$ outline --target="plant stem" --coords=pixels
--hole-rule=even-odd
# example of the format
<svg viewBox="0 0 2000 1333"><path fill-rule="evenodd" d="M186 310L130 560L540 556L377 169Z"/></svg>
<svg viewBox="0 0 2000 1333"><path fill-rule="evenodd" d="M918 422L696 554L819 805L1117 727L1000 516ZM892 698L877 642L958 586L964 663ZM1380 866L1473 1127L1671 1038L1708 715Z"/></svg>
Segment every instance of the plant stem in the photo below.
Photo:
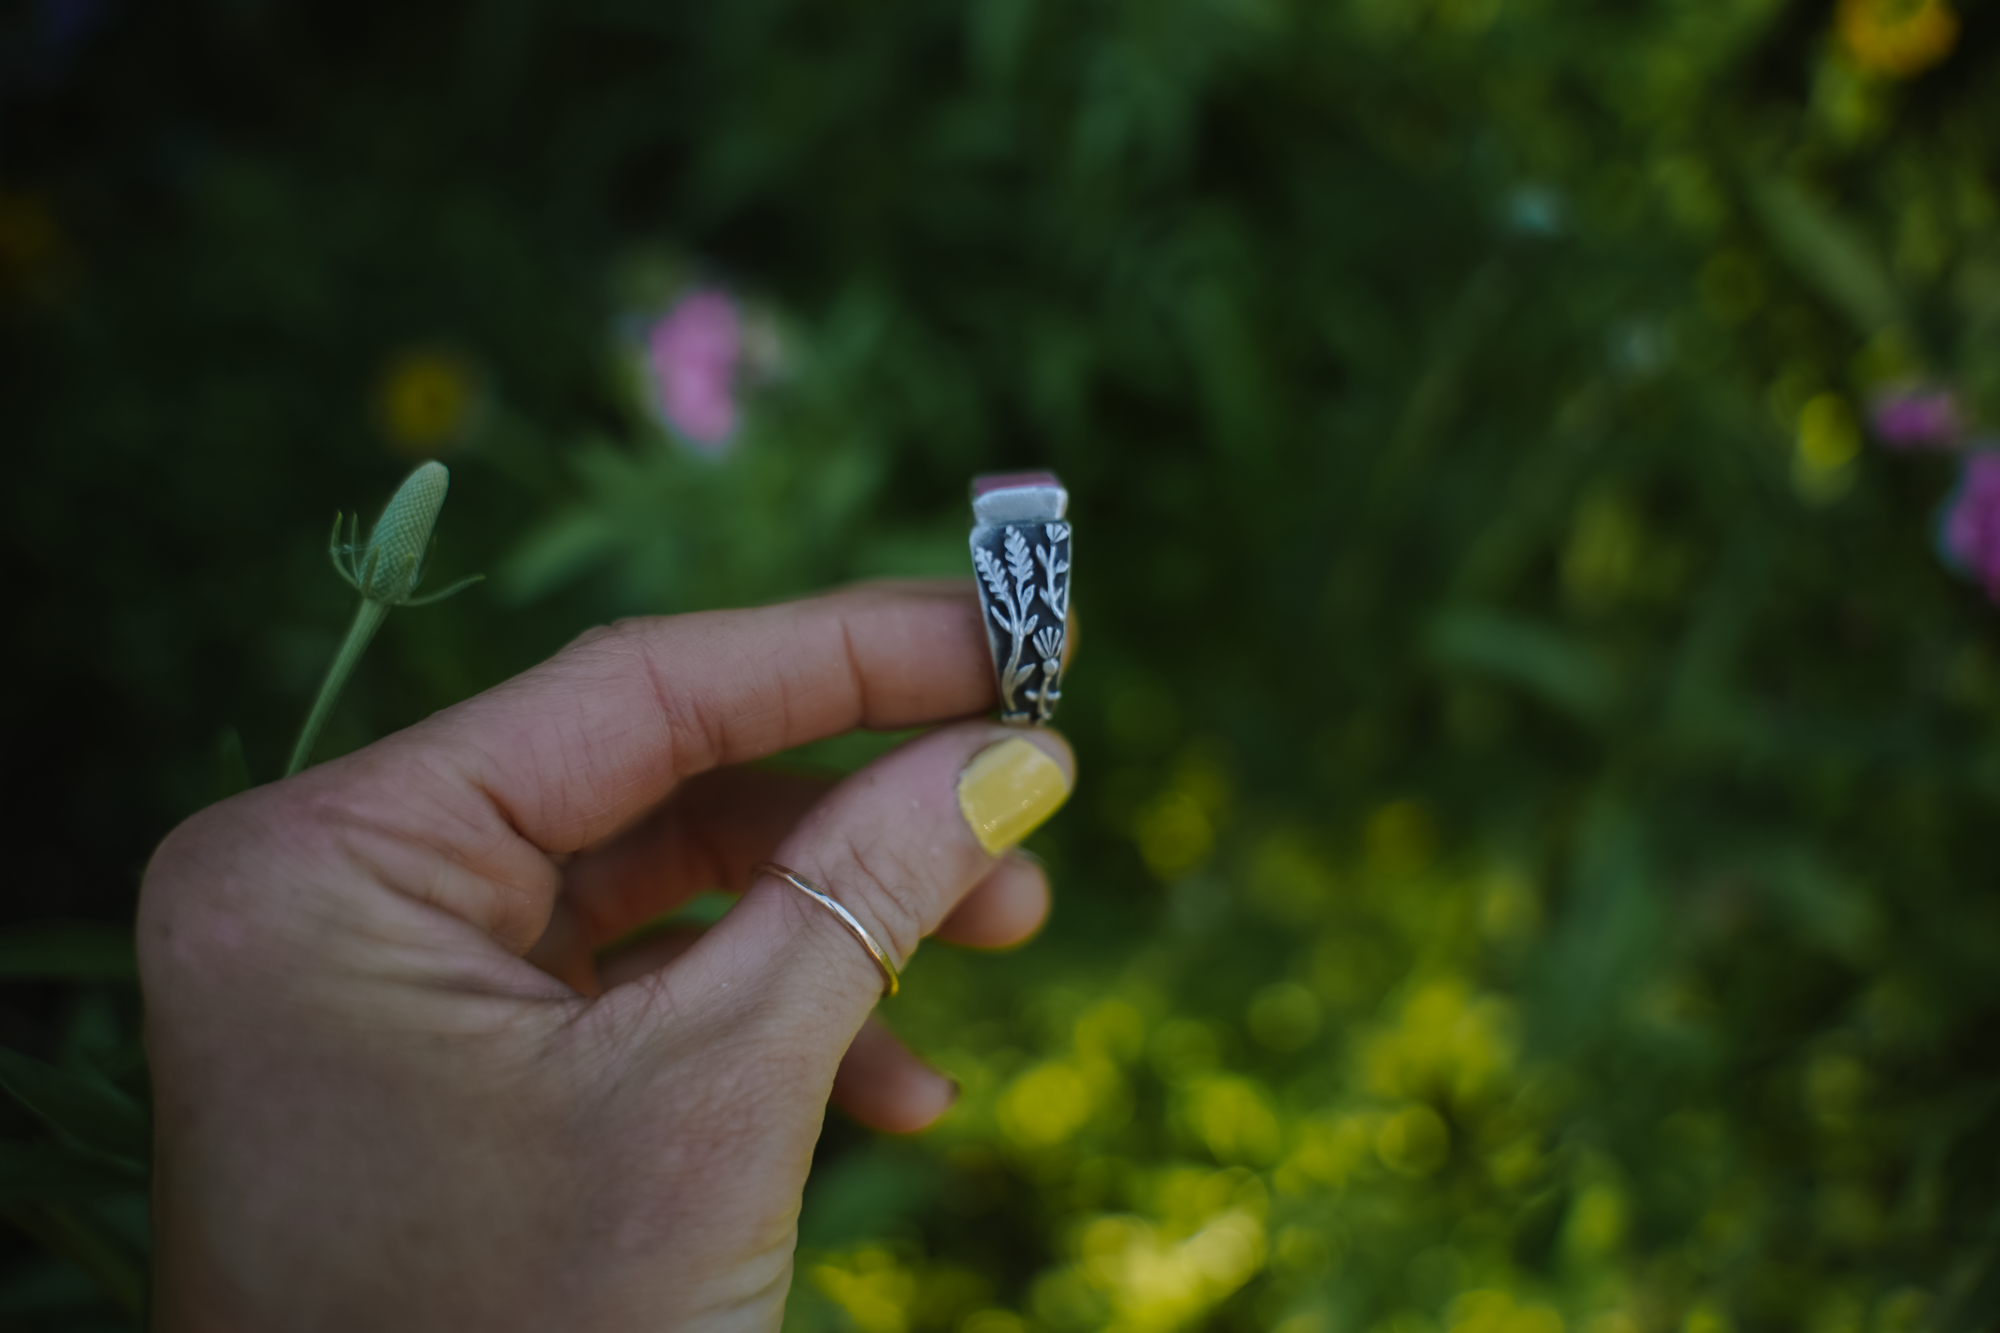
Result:
<svg viewBox="0 0 2000 1333"><path fill-rule="evenodd" d="M311 752L349 677L389 610L389 605L364 597L339 653L330 668L293 752L286 776L299 772L308 762Z"/></svg>

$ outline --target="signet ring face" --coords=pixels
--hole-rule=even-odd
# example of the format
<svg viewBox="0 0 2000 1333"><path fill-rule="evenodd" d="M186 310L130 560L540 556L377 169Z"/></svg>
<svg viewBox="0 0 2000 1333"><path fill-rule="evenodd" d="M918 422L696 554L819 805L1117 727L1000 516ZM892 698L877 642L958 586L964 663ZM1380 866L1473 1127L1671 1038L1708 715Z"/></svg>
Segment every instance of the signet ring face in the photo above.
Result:
<svg viewBox="0 0 2000 1333"><path fill-rule="evenodd" d="M1071 526L1066 520L1068 494L1052 472L982 475L972 480L973 525L970 544L983 616L1000 695L1003 723L1038 726L1049 722L1057 705L1065 655L1071 567Z"/></svg>

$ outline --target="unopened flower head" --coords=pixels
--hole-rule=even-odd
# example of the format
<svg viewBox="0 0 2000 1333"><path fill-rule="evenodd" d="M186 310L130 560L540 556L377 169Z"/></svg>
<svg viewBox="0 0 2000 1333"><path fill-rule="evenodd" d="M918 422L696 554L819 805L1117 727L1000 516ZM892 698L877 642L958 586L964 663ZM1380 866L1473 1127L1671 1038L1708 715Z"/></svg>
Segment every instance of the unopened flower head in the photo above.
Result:
<svg viewBox="0 0 2000 1333"><path fill-rule="evenodd" d="M462 583L426 599L414 598L425 572L425 563L433 532L448 491L449 472L442 464L432 461L421 465L401 484L371 532L365 546L357 542L358 517L349 520L349 539L343 544L340 539L340 517L336 517L331 555L337 572L369 601L394 606L439 600L466 585Z"/></svg>
<svg viewBox="0 0 2000 1333"><path fill-rule="evenodd" d="M336 513L329 554L339 576L363 596L347 637L330 668L293 751L287 774L297 773L309 762L314 746L351 672L392 607L424 605L448 597L481 578L476 574L426 598L413 595L423 578L431 538L448 490L449 474L444 466L434 461L419 466L400 486L372 530L365 547L358 542L358 516L348 519L347 541L342 541L343 515Z"/></svg>
<svg viewBox="0 0 2000 1333"><path fill-rule="evenodd" d="M418 467L398 489L372 531L362 560L369 573L363 592L378 601L400 601L414 591L432 533L446 497L449 483L448 469L433 460Z"/></svg>

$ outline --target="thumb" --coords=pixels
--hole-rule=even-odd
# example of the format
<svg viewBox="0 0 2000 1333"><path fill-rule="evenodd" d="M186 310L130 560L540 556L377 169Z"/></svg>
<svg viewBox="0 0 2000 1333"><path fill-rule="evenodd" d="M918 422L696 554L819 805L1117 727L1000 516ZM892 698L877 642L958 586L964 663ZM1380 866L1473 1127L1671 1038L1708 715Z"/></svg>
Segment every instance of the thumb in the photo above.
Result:
<svg viewBox="0 0 2000 1333"><path fill-rule="evenodd" d="M716 999L748 1025L737 1032L758 1049L771 1042L830 1083L843 1052L886 989L884 974L860 935L874 941L898 970L1004 854L1063 805L1074 783L1073 753L1059 735L980 722L944 727L888 754L838 784L811 809L777 850L774 860L844 907L853 925L782 878L763 874L729 914L669 968L677 995Z"/></svg>

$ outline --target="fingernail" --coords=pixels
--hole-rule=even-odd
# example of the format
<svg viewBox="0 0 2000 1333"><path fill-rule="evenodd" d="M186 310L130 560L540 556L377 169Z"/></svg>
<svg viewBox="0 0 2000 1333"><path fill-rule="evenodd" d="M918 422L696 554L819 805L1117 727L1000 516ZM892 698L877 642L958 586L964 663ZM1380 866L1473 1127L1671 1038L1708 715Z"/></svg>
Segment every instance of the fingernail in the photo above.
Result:
<svg viewBox="0 0 2000 1333"><path fill-rule="evenodd" d="M957 787L961 811L980 843L990 853L999 854L1039 826L1066 801L1070 781L1060 766L1042 750L1025 739L1012 738L983 749L961 773Z"/></svg>

